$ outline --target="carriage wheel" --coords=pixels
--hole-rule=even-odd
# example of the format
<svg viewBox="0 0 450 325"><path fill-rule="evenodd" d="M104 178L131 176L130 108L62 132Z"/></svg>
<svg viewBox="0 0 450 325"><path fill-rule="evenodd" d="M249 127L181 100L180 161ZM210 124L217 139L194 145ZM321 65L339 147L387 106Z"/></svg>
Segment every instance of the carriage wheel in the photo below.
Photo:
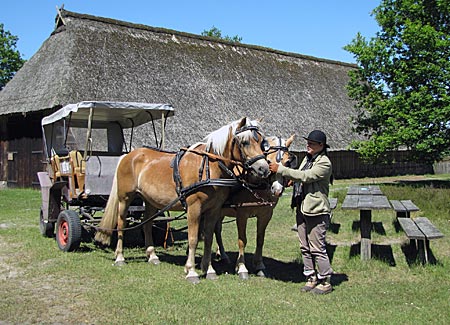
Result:
<svg viewBox="0 0 450 325"><path fill-rule="evenodd" d="M44 220L42 208L40 210L40 219L39 224L40 232L43 236L48 237L53 237L54 233L55 226L54 222L45 222Z"/></svg>
<svg viewBox="0 0 450 325"><path fill-rule="evenodd" d="M63 251L67 252L75 250L80 246L81 241L82 229L80 219L78 215L75 211L69 210L62 210L57 219L56 240L59 248Z"/></svg>

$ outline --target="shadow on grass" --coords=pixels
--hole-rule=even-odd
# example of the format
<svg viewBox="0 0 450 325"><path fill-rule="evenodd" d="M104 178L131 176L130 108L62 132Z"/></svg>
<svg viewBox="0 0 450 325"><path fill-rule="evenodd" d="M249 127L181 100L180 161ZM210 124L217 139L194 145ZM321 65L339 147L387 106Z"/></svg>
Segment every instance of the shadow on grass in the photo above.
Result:
<svg viewBox="0 0 450 325"><path fill-rule="evenodd" d="M400 247L405 256L407 264L411 267L412 266L421 264L425 266L426 262L425 253L427 253L428 263L432 265L437 265L437 264L441 265L443 264L438 262L431 249L429 246L429 242L424 247L423 242L419 241L417 244L415 240L410 240L412 241L407 242Z"/></svg>
<svg viewBox="0 0 450 325"><path fill-rule="evenodd" d="M287 262L267 257L263 257L263 260L266 267L265 273L267 278L279 281L287 282L300 283L305 282L306 278L303 274L303 264L296 261ZM231 262L232 263L227 263L223 260L215 260L213 255L211 261L217 275L230 274L238 275L235 268L235 262L238 256L238 252L226 252ZM159 253L160 261L182 266L186 263L186 256L182 255L173 255L168 251ZM246 266L250 275L255 276L257 270L253 267L252 262L254 255L253 253L245 253ZM332 277L332 284L336 286L340 285L343 281L348 281L348 276L345 274L334 273ZM331 261L337 246L327 244L327 252L329 255ZM200 268L201 256L196 256L196 267L198 271Z"/></svg>
<svg viewBox="0 0 450 325"><path fill-rule="evenodd" d="M302 271L303 271L303 264L296 261L286 262L271 258L263 257L263 260L266 267L265 273L267 278L279 281L299 283L307 281ZM186 252L187 242L187 232L183 231L177 231L169 235L167 243L169 248L167 250L158 252L158 256L161 262L179 266L184 266L187 258ZM222 260L216 260L213 253L211 260L214 268L219 276L225 274L234 274L238 277L235 267L235 261L237 260L238 252L226 252L232 263L227 263ZM133 236L124 237L124 248L139 247L144 247L143 235L138 232ZM255 277L256 271L252 264L254 253L245 253L246 266L250 274ZM333 286L337 286L344 282L349 280L346 274L334 273L331 280ZM144 251L142 256L126 257L127 263L146 263L147 259ZM107 254L106 258L110 258L113 263L114 259L114 251L117 238L114 243L107 247L97 247L104 250ZM333 245L327 244L327 252L331 263L337 246ZM197 272L200 270L201 256L196 256L195 260Z"/></svg>
<svg viewBox="0 0 450 325"><path fill-rule="evenodd" d="M394 183L384 184L391 186L395 185L400 186L410 186L416 188L428 188L426 187L435 188L450 189L450 180L400 180Z"/></svg>
<svg viewBox="0 0 450 325"><path fill-rule="evenodd" d="M371 231L381 235L386 235L386 232L382 222L372 222L371 226ZM360 231L360 222L359 220L355 220L352 224L352 231L356 231L354 232Z"/></svg>
<svg viewBox="0 0 450 325"><path fill-rule="evenodd" d="M341 224L331 222L329 226L329 231L335 234L338 234L341 226Z"/></svg>
<svg viewBox="0 0 450 325"><path fill-rule="evenodd" d="M396 264L393 253L392 248L390 245L383 245L371 244L371 254L372 258L377 259L383 262L384 262L390 266L396 266ZM353 257L361 254L361 252L360 241L359 243L353 244L350 249L350 257Z"/></svg>

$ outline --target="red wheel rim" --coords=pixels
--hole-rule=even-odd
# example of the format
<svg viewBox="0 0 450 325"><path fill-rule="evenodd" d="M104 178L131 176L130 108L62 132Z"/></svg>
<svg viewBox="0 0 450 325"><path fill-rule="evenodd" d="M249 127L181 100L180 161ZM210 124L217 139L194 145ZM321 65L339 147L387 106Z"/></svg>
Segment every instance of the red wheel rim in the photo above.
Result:
<svg viewBox="0 0 450 325"><path fill-rule="evenodd" d="M65 220L61 222L58 229L58 237L60 244L65 245L63 246L67 245L68 240L69 236L69 228L68 224Z"/></svg>

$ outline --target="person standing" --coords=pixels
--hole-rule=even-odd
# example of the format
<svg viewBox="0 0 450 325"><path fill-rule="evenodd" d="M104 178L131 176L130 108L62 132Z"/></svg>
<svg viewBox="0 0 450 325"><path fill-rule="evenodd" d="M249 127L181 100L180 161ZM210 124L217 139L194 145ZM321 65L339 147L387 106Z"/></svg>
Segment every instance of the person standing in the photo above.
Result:
<svg viewBox="0 0 450 325"><path fill-rule="evenodd" d="M294 187L292 206L296 208L296 218L298 235L304 267L303 272L307 279L306 284L300 289L304 292L311 292L315 294L326 294L332 292L331 277L333 272L327 252L325 239L331 216L331 210L328 198L329 186L332 181L332 164L327 155L328 144L325 133L319 130L313 130L307 137L303 137L306 141L306 156L298 169L289 168L274 162L269 163L270 170L295 182Z"/></svg>

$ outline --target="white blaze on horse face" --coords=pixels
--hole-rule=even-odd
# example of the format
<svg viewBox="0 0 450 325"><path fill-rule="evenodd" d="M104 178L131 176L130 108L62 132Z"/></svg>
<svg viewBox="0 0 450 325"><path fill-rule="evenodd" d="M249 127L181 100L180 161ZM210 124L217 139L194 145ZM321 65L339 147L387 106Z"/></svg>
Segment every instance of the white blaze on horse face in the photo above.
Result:
<svg viewBox="0 0 450 325"><path fill-rule="evenodd" d="M276 197L280 197L283 192L284 188L282 184L277 180L275 180L272 184L271 189L271 193Z"/></svg>
<svg viewBox="0 0 450 325"><path fill-rule="evenodd" d="M270 151L266 159L269 161L280 163L284 165L289 160L289 156L288 151L284 151L290 147L290 145L294 139L295 135L293 135L287 140L277 137L268 137L266 140L269 146L266 150ZM277 177L272 183L271 187L271 191L272 195L276 197L280 197L284 190L284 178L277 174L271 177ZM278 149L274 151L270 150L270 148L278 148Z"/></svg>

